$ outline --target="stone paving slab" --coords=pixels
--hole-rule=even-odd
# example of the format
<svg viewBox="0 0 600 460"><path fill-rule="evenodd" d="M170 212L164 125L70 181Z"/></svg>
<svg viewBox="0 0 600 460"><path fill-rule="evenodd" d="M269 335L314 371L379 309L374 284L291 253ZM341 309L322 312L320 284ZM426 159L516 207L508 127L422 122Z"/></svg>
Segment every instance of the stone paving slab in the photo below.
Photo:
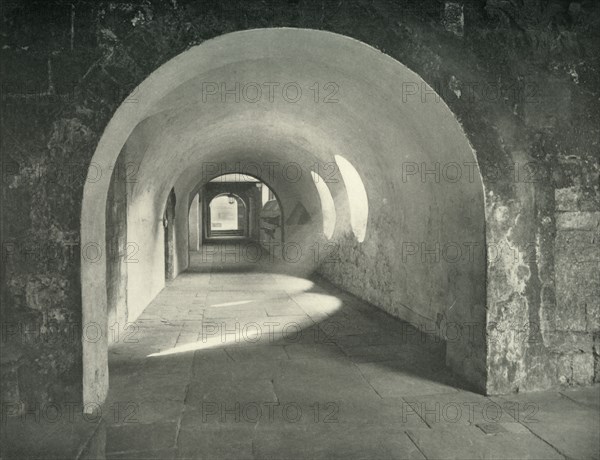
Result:
<svg viewBox="0 0 600 460"><path fill-rule="evenodd" d="M301 403L312 403L318 401L326 403L333 403L340 404L344 402L373 401L377 401L381 399L368 383L360 380L347 380L337 377L327 377L329 378L309 379L274 379L274 385L276 394L279 401Z"/></svg>
<svg viewBox="0 0 600 460"><path fill-rule="evenodd" d="M107 426L146 424L161 423L177 423L181 417L184 408L184 404L183 400L176 401L170 400L140 400L136 398L115 400L111 398L102 406L103 420Z"/></svg>
<svg viewBox="0 0 600 460"><path fill-rule="evenodd" d="M47 413L45 417L41 408L37 411L40 416L35 417L35 412L17 417L8 417L2 420L0 427L0 459L16 459L37 458L54 459L75 458L82 449L85 442L92 437L102 420L95 415L85 419L81 413L81 409L64 407L60 412Z"/></svg>
<svg viewBox="0 0 600 460"><path fill-rule="evenodd" d="M183 401L189 378L187 374L178 376L169 374L149 374L139 373L126 377L116 378L111 380L111 389L107 398L107 402L116 401L129 401L133 402L152 401Z"/></svg>
<svg viewBox="0 0 600 460"><path fill-rule="evenodd" d="M397 429L420 428L428 428L422 417L407 410L405 401L398 399L394 400L388 399L372 400L374 399L353 401L344 400L336 407L320 405L326 409L321 411L321 413L333 413L333 408L337 409L336 417L340 424L345 425L349 425L375 427L393 427Z"/></svg>
<svg viewBox="0 0 600 460"><path fill-rule="evenodd" d="M548 444L531 433L518 434L514 433L500 433L486 436L478 427L472 426L453 425L455 426L439 426L433 429L411 429L407 431L408 435L425 457L429 459L460 459L464 460L493 459L503 460L510 459L563 459L564 457Z"/></svg>
<svg viewBox="0 0 600 460"><path fill-rule="evenodd" d="M268 316L272 317L281 316L307 316L307 314L295 301L290 298L286 299L284 305L277 299L273 300L263 301L262 304Z"/></svg>
<svg viewBox="0 0 600 460"><path fill-rule="evenodd" d="M407 366L407 360L401 361L391 361L357 364L364 377L382 398L391 397L389 398L417 395L429 395L458 392L454 377L444 368L411 367Z"/></svg>
<svg viewBox="0 0 600 460"><path fill-rule="evenodd" d="M430 394L410 396L403 396L402 408L407 417L420 417L431 427L438 425L452 426L457 425L473 426L478 425L484 426L487 431L493 431L493 425L513 423L517 425L518 412L512 404L506 403L498 403L487 397L471 392L459 391L445 394ZM508 427L504 426L498 430L503 432ZM521 431L517 427L512 430Z"/></svg>
<svg viewBox="0 0 600 460"><path fill-rule="evenodd" d="M317 337L309 336L315 341L308 341L308 343L295 344L285 345L284 347L289 359L299 359L304 360L314 358L325 358L342 359L346 357L343 351L334 344L324 343Z"/></svg>
<svg viewBox="0 0 600 460"><path fill-rule="evenodd" d="M340 311L342 303L337 297L325 292L300 292L290 294L291 297L297 305L301 307L304 312L312 317L316 320L321 320L330 316Z"/></svg>
<svg viewBox="0 0 600 460"><path fill-rule="evenodd" d="M241 381L220 376L207 376L207 378L196 382L190 383L185 399L185 405L198 408L207 403L214 403L220 405L229 405L234 408L236 404L244 405L250 403L262 403L277 402L278 398L275 393L272 381L267 379L261 380L251 380Z"/></svg>
<svg viewBox="0 0 600 460"><path fill-rule="evenodd" d="M170 449L148 450L136 452L130 452L118 453L110 452L105 455L106 460L175 460L177 457L177 449L172 448Z"/></svg>
<svg viewBox="0 0 600 460"><path fill-rule="evenodd" d="M179 434L178 443L178 453L177 458L184 459L199 459L203 460L228 459L251 460L255 458L253 451L253 439L254 435L251 430L239 428L218 430L204 431L196 426L190 429L183 428Z"/></svg>
<svg viewBox="0 0 600 460"><path fill-rule="evenodd" d="M233 347L227 347L225 348L228 355L235 361L239 363L249 360L256 362L266 361L273 366L273 362L279 360L285 360L289 359L284 347L283 345L268 344L260 345Z"/></svg>
<svg viewBox="0 0 600 460"><path fill-rule="evenodd" d="M318 459L424 459L423 455L403 431L372 429L364 426L351 428L344 426L334 426L330 425L325 429L321 427L304 430L265 430L258 432L257 437L254 441L255 458L276 460L305 458Z"/></svg>
<svg viewBox="0 0 600 460"><path fill-rule="evenodd" d="M440 360L438 356L431 356L426 352L415 353L414 349L401 344L386 344L386 345L344 346L339 346L344 352L353 362L360 363L369 363L393 361L397 361L404 360L408 365L415 366L422 365L424 361L430 361L436 363Z"/></svg>
<svg viewBox="0 0 600 460"><path fill-rule="evenodd" d="M594 407L600 410L600 385L595 385L591 387L564 389L560 393L564 396L585 406Z"/></svg>
<svg viewBox="0 0 600 460"><path fill-rule="evenodd" d="M571 392L573 399L567 398L556 392L549 392L512 395L492 398L496 401L512 402L519 410L519 421L538 437L544 440L565 456L571 458L585 459L600 458L600 412L596 406L592 405L587 406L575 401L576 399L585 400L589 398L589 390L585 390L579 398L576 391Z"/></svg>
<svg viewBox="0 0 600 460"><path fill-rule="evenodd" d="M107 426L106 453L121 453L132 452L149 451L175 447L177 431L177 423L163 423L137 424L131 424L116 426Z"/></svg>

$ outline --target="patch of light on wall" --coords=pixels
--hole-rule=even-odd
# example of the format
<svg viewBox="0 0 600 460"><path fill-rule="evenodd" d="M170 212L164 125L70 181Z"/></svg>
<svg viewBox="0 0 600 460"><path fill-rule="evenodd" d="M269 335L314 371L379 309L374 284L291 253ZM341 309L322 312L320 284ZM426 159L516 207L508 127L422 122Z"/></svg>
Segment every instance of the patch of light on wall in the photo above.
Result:
<svg viewBox="0 0 600 460"><path fill-rule="evenodd" d="M329 188L321 176L311 170L311 175L317 189L320 198L323 218L323 232L327 239L331 239L334 232L336 221L336 211L334 201Z"/></svg>
<svg viewBox="0 0 600 460"><path fill-rule="evenodd" d="M368 219L368 199L364 184L360 176L357 171L351 163L343 157L339 155L335 155L335 159L343 179L346 189L349 201L351 226L354 234L359 242L365 241L366 231Z"/></svg>
<svg viewBox="0 0 600 460"><path fill-rule="evenodd" d="M265 185L263 183L261 190L261 195L262 205L264 206L269 199L269 188Z"/></svg>

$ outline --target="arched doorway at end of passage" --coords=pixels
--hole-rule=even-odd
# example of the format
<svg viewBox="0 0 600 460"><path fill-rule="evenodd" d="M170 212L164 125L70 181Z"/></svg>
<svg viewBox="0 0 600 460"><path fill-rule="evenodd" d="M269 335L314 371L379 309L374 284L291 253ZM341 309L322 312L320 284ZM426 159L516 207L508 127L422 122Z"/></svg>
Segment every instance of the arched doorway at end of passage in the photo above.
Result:
<svg viewBox="0 0 600 460"><path fill-rule="evenodd" d="M245 202L241 197L234 193L222 193L213 197L207 205L206 239L238 237L248 238L249 234L249 214L247 206Z"/></svg>
<svg viewBox="0 0 600 460"><path fill-rule="evenodd" d="M198 183L192 191L189 196L198 196L199 212L194 216L194 211L190 206L189 215L189 224L190 234L198 218L198 226L201 230L200 244L219 238L234 238L247 239L261 244L266 248L282 244L285 236L284 221L284 212L281 200L276 191L259 177L244 173L229 172L212 177L206 182ZM215 218L215 210L210 208L216 197L224 201L220 196L226 197L229 202L232 198L238 202L237 210L237 228L232 224L235 220L232 215L229 226ZM190 201L193 207L195 198ZM240 203L246 205L244 209ZM215 226L215 220L219 225Z"/></svg>

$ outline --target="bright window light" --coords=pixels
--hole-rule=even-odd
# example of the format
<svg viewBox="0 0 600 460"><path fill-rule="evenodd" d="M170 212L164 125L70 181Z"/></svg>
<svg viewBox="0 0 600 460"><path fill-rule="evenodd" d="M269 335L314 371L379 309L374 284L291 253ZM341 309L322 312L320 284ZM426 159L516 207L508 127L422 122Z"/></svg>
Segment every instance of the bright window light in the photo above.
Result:
<svg viewBox="0 0 600 460"><path fill-rule="evenodd" d="M321 176L311 170L311 175L317 189L320 198L323 220L323 231L326 238L330 240L333 235L336 222L336 213L334 201L329 188Z"/></svg>
<svg viewBox="0 0 600 460"><path fill-rule="evenodd" d="M343 157L339 155L335 155L335 159L343 179L346 189L349 201L351 226L354 234L359 242L363 242L365 238L368 219L368 199L364 184L360 176L352 164Z"/></svg>

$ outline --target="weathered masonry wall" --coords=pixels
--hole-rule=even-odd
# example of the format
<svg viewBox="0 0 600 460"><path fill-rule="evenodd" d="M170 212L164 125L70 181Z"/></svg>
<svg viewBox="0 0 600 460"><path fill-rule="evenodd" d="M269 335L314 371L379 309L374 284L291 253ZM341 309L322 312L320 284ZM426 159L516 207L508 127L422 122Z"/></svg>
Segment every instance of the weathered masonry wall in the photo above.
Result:
<svg viewBox="0 0 600 460"><path fill-rule="evenodd" d="M484 180L487 252L487 373L486 390L491 393L534 390L564 384L586 384L599 379L599 352L598 215L600 208L598 180L600 56L599 7L595 2L525 1L521 8L494 0L464 3L464 21L449 22L444 19L444 1L395 2L354 0L333 5L302 0L265 7L264 2L170 2L2 2L1 96L2 206L2 400L37 403L81 397L82 339L70 331L81 331L80 251L93 258L93 243L78 240L83 187L98 140L120 103L136 104L135 87L156 68L188 48L225 33L260 27L298 27L328 30L366 42L411 68L439 93L461 123L476 153ZM351 246L343 245L338 270L354 274L355 291L373 292L372 279L357 276ZM400 97L437 97L420 88L398 87Z"/></svg>

